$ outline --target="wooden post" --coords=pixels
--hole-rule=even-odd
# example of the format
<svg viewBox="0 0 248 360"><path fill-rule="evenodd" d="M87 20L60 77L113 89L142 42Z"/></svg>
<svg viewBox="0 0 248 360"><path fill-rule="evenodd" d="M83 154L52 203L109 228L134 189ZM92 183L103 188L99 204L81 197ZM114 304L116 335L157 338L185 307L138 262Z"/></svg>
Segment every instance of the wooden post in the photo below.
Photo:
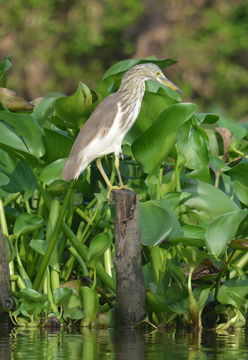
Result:
<svg viewBox="0 0 248 360"><path fill-rule="evenodd" d="M0 309L2 308L7 309L11 309L13 305L13 301L11 293L10 278L9 269L9 265L6 258L5 241L2 233L0 228Z"/></svg>
<svg viewBox="0 0 248 360"><path fill-rule="evenodd" d="M117 325L127 327L131 327L136 323L144 319L146 315L145 294L145 290L141 262L141 257L140 234L138 216L138 203L136 194L132 191L124 189L113 191L114 196L116 217L115 222L116 257L115 262L117 281L116 314Z"/></svg>

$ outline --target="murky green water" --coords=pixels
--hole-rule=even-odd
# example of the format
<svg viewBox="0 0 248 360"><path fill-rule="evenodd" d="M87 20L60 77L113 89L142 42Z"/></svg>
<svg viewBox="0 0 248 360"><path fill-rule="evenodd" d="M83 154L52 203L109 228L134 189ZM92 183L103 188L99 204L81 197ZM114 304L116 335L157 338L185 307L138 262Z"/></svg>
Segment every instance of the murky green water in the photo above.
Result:
<svg viewBox="0 0 248 360"><path fill-rule="evenodd" d="M166 359L171 360L202 360L209 359L222 360L227 359L244 360L248 360L248 334L243 331L237 332L234 334L216 334L211 331L192 334L182 332L174 334L169 333L163 334L156 332L148 334L143 334L131 331L98 330L92 331L88 329L84 329L80 333L61 331L57 332L41 331L34 329L27 330L21 329L12 329L10 332L7 326L2 325L0 328L0 360L20 360L75 360L79 359L88 360L94 360L98 359L103 360L113 359L124 360L141 360L145 359L154 360Z"/></svg>

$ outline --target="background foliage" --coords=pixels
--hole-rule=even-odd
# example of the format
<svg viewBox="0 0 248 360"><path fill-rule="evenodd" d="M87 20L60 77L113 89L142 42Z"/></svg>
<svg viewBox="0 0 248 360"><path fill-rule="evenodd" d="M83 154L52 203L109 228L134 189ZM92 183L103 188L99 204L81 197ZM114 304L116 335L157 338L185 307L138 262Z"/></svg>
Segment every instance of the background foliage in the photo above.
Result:
<svg viewBox="0 0 248 360"><path fill-rule="evenodd" d="M15 66L10 77L9 86L31 99L41 96L48 92L62 90L66 93L74 92L75 84L80 80L92 87L100 78L102 73L111 65L117 61L128 57L142 57L153 55L160 57L174 57L180 62L169 71L169 77L183 89L184 97L197 102L204 111L215 110L235 120L247 119L248 49L247 43L248 21L248 0L180 0L176 1L168 0L153 1L149 0L94 0L90 1L84 0L29 0L24 3L17 0L1 1L1 20L0 35L1 39L0 52L3 56L10 53L14 55Z"/></svg>

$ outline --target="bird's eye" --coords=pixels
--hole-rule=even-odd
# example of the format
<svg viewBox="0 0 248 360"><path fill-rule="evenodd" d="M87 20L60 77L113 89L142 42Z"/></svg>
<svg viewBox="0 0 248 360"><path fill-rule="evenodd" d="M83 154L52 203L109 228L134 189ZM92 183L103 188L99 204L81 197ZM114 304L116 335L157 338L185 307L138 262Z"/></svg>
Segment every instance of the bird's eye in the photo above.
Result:
<svg viewBox="0 0 248 360"><path fill-rule="evenodd" d="M157 73L156 71L156 76L161 77L162 73L158 71Z"/></svg>

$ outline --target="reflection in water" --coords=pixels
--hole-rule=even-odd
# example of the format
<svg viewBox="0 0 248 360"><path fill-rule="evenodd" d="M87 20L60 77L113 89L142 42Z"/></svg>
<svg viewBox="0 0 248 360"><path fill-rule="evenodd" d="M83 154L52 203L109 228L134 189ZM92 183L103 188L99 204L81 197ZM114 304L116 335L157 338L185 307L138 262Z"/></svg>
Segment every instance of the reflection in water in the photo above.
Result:
<svg viewBox="0 0 248 360"><path fill-rule="evenodd" d="M3 360L10 360L11 358L10 353L9 334L10 329L9 328L8 322L1 319L2 320L2 324L0 321L0 359Z"/></svg>
<svg viewBox="0 0 248 360"><path fill-rule="evenodd" d="M145 359L152 360L176 360L205 360L209 359L220 360L247 360L248 356L248 346L247 337L244 331L237 332L234 334L227 334L220 335L216 334L212 331L208 331L191 333L182 332L168 333L161 334L157 332L147 334L129 330L115 330L99 329L97 330L83 329L79 332L70 332L63 330L54 333L37 329L25 329L15 328L10 331L6 325L0 325L0 360L81 360L125 360L141 360Z"/></svg>

